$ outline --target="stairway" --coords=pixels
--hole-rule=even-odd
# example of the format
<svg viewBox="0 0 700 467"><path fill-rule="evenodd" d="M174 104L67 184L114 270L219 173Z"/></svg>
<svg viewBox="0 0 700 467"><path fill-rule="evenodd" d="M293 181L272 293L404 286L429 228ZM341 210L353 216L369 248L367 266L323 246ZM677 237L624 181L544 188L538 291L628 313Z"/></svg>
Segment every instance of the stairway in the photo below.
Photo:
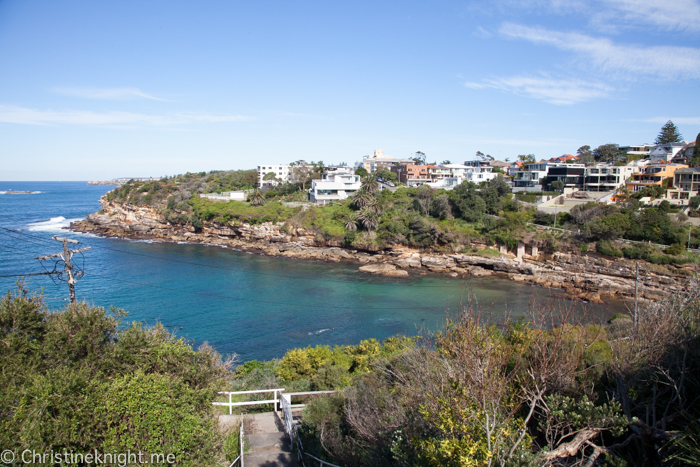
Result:
<svg viewBox="0 0 700 467"><path fill-rule="evenodd" d="M291 452L289 440L284 432L283 423L276 412L245 415L244 420L245 443L249 450L245 453L245 467L294 467L298 465L295 453Z"/></svg>

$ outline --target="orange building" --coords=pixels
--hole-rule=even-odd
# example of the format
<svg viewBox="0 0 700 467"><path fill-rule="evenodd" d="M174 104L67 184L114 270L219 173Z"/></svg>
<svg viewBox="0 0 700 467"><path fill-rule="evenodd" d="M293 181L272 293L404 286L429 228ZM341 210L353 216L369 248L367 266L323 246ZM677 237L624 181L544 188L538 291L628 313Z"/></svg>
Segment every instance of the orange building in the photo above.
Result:
<svg viewBox="0 0 700 467"><path fill-rule="evenodd" d="M434 165L421 165L403 164L401 165L395 165L390 167L391 171L397 174L397 178L400 183L408 183L408 180L430 180L429 169L434 167Z"/></svg>
<svg viewBox="0 0 700 467"><path fill-rule="evenodd" d="M676 170L684 168L688 168L688 165L682 164L654 164L643 167L639 173L633 174L631 181L627 181L625 185L626 189L631 192L637 192L649 186L661 186L666 179L673 179Z"/></svg>

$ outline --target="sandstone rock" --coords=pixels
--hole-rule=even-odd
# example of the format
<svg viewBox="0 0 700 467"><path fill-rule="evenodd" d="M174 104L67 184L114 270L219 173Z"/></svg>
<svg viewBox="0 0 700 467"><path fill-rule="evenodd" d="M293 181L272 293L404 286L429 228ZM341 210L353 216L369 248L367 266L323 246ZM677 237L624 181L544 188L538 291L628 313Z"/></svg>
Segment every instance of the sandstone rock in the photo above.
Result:
<svg viewBox="0 0 700 467"><path fill-rule="evenodd" d="M373 264L368 264L360 267L358 271L362 272L380 275L387 277L408 277L409 275L407 271L399 269L397 269L394 265L386 263L377 263Z"/></svg>

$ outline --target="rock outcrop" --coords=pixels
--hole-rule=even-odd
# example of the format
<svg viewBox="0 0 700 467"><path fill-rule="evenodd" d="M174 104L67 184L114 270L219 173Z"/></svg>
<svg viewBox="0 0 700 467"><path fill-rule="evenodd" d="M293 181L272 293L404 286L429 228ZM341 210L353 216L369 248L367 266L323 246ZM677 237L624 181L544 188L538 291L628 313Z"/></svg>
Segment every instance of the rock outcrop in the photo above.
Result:
<svg viewBox="0 0 700 467"><path fill-rule="evenodd" d="M492 257L475 254L451 254L427 253L401 246L386 250L367 248L363 251L341 248L341 244L324 240L314 232L285 223L269 223L253 224L242 222L226 224L205 221L199 230L191 225L173 225L151 207L135 206L110 202L103 197L101 211L90 215L84 220L71 224L72 230L106 236L172 242L202 243L218 245L275 256L336 262L344 261L362 264L359 271L390 277L408 277L413 273L423 274L427 271L455 277L481 277L495 275L519 282L527 282L541 286L561 289L571 298L599 302L606 296L634 297L636 272L634 262L625 260L614 261L599 257L558 252L543 259L530 257L512 259L506 256ZM641 262L641 278L638 289L640 298L655 299L682 291L686 286L690 272L678 267L674 273L666 269Z"/></svg>

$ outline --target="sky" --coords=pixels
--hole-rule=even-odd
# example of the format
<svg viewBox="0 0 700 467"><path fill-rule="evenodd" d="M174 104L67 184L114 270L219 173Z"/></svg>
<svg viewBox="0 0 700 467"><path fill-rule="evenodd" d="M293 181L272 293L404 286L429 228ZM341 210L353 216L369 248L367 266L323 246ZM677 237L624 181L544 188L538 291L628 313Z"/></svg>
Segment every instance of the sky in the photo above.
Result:
<svg viewBox="0 0 700 467"><path fill-rule="evenodd" d="M0 180L89 180L170 175L187 172L239 169L304 160L351 164L377 149L396 157L408 157L420 150L432 162L473 160L477 150L511 162L521 154L533 154L539 159L574 153L583 145L652 143L665 122L671 119L688 142L695 139L700 130L700 0L613 0L375 1L148 1L0 0Z"/></svg>

